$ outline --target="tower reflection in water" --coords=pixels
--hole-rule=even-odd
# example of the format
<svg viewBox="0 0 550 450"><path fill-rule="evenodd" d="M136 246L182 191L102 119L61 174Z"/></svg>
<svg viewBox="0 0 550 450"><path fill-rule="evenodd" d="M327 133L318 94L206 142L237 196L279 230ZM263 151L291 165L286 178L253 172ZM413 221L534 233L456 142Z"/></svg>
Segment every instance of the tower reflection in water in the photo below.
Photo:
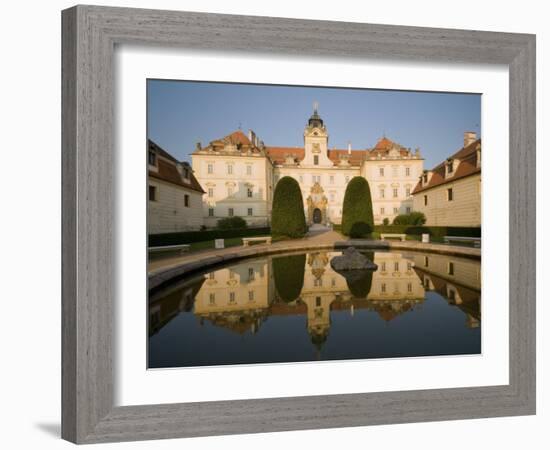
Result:
<svg viewBox="0 0 550 450"><path fill-rule="evenodd" d="M431 254L405 254L390 252L366 253L378 266L377 271L354 271L353 276L345 277L331 268L329 259L341 253L323 251L304 254L266 257L245 261L186 279L149 295L150 367L223 364L249 362L270 362L269 357L258 358L255 346L284 344L289 346L288 361L299 360L480 353L480 265L478 261ZM295 321L284 321L285 317L301 317L302 331L305 326L313 354L303 350L303 336L285 341L285 335L293 333L298 336ZM206 341L218 350L227 347L232 338L228 335L240 335L242 339L233 343L222 356L208 358L203 353L210 351ZM205 332L197 331L188 321L176 324L160 338L173 320L180 316L193 317ZM331 329L334 336L334 344L326 358L322 354L323 346L331 344ZM349 343L354 334L359 341L363 338L368 341L350 347ZM265 325L270 324L265 334L271 336L268 342L259 338ZM175 348L172 352L168 346L185 346L185 359ZM273 362L285 360L284 352L279 351ZM426 332L432 333L434 342L426 340ZM194 346L201 355L196 360L193 356ZM184 342L168 338L179 334ZM345 342L346 348L338 350L339 341ZM368 344L378 340L377 349ZM467 331L476 329L477 333L471 335ZM462 349L457 340L465 343ZM249 343L256 338L257 344Z"/></svg>

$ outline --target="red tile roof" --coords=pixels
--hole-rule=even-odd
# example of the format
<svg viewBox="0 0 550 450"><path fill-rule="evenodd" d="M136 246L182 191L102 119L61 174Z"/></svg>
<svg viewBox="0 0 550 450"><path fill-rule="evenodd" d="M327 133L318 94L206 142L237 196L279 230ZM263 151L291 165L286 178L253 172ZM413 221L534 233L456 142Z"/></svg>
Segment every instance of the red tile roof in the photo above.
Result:
<svg viewBox="0 0 550 450"><path fill-rule="evenodd" d="M450 158L459 160L460 161L452 176L445 178L445 169L446 161L442 162L432 170L432 175L428 184L423 187L420 181L412 192L414 194L461 179L481 172L481 167L477 167L477 149L478 145L481 146L481 139L478 139L455 153Z"/></svg>
<svg viewBox="0 0 550 450"><path fill-rule="evenodd" d="M192 168L186 163L181 163L175 158L151 140L148 140L148 146L149 150L153 150L157 155L156 160L158 171L150 170L148 172L149 176L157 179L193 190L201 193L205 193L200 184L193 174ZM181 164L189 170L189 183L185 182L177 167L177 164Z"/></svg>

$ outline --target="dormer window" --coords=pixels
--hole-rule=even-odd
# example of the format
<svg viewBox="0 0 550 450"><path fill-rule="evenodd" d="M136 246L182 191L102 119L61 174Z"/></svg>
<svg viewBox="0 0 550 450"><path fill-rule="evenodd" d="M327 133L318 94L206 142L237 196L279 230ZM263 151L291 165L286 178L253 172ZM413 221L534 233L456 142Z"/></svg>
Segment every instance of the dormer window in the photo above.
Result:
<svg viewBox="0 0 550 450"><path fill-rule="evenodd" d="M427 184L428 182L428 173L426 172L425 171L422 177L422 182L423 184Z"/></svg>
<svg viewBox="0 0 550 450"><path fill-rule="evenodd" d="M183 178L187 180L189 179L189 168L185 167L183 169Z"/></svg>
<svg viewBox="0 0 550 450"><path fill-rule="evenodd" d="M148 161L149 165L157 166L156 165L156 154L153 150L149 150L148 155Z"/></svg>
<svg viewBox="0 0 550 450"><path fill-rule="evenodd" d="M448 159L446 163L446 172L447 176L449 176L453 174L455 167L454 160L452 159Z"/></svg>

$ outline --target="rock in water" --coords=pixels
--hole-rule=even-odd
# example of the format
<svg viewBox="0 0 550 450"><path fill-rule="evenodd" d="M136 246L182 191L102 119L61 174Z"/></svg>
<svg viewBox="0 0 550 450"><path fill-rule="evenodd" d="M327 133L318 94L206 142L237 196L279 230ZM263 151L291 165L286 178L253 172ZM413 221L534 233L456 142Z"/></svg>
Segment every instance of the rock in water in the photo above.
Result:
<svg viewBox="0 0 550 450"><path fill-rule="evenodd" d="M330 262L332 269L336 271L357 270L376 270L378 266L368 259L368 258L353 247L349 247L344 250L342 255L340 256L333 257Z"/></svg>

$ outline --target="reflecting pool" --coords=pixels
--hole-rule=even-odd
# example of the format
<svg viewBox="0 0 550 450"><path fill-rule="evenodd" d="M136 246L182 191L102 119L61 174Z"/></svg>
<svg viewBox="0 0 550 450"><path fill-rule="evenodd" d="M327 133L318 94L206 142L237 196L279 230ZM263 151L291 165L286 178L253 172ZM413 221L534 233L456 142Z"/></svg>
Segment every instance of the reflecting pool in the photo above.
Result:
<svg viewBox="0 0 550 450"><path fill-rule="evenodd" d="M327 360L477 354L481 353L481 284L480 261L433 254L384 252L365 252L379 267L374 271L354 271L353 276L344 276L331 268L330 259L342 253L333 251L317 251L308 253L250 259L186 278L149 294L149 367L154 368Z"/></svg>

